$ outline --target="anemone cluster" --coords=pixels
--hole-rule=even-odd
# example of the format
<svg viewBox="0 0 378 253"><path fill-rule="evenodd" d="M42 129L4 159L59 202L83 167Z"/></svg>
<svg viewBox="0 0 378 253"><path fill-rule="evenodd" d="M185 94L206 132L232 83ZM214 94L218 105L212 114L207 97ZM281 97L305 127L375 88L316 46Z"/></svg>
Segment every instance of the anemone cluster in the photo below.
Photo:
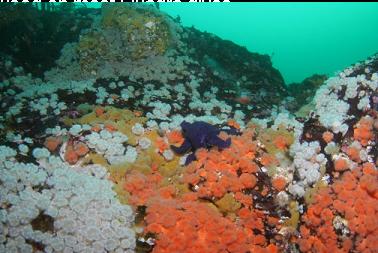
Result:
<svg viewBox="0 0 378 253"><path fill-rule="evenodd" d="M0 79L0 222L0 252L184 252L233 252L237 253L282 252L378 252L378 174L377 170L378 106L378 55L344 69L316 87L315 96L305 105L296 112L290 111L289 96L256 117L262 106L252 99L248 104L235 103L222 85L207 85L215 70L207 67L218 65L207 57L208 66L201 69L186 41L194 32L186 30L170 17L148 6L127 5L118 9L106 5L91 25L77 41L65 45L55 67L46 71L44 77L35 77L10 61L6 64L9 78ZM234 78L242 80L236 86L252 82L247 75L239 76L235 69ZM257 89L254 94L274 94ZM216 76L228 74L218 68ZM113 43L111 47L104 46L103 42ZM205 34L198 42L204 43Z"/></svg>

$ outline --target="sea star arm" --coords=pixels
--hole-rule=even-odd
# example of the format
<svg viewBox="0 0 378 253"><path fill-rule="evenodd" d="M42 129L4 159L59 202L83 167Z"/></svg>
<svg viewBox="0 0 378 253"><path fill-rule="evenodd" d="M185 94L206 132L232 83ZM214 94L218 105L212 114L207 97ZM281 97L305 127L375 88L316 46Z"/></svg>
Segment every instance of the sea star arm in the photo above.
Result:
<svg viewBox="0 0 378 253"><path fill-rule="evenodd" d="M196 157L194 152L190 154L186 157L185 164L186 165L190 164L191 162L196 160Z"/></svg>
<svg viewBox="0 0 378 253"><path fill-rule="evenodd" d="M227 148L231 145L231 138L229 138L226 140L224 140L220 138L217 136L210 138L208 142L208 144L212 146L216 146L222 149Z"/></svg>
<svg viewBox="0 0 378 253"><path fill-rule="evenodd" d="M178 154L183 154L189 151L191 147L191 144L189 140L187 139L185 139L185 140L181 146L179 147L177 147L173 145L170 146L173 151Z"/></svg>

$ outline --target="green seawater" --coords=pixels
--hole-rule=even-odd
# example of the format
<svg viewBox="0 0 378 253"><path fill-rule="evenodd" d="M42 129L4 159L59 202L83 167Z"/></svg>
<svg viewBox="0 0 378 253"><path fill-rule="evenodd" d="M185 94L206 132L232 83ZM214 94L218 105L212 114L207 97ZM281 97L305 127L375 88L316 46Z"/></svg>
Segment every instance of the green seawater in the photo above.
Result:
<svg viewBox="0 0 378 253"><path fill-rule="evenodd" d="M246 47L251 51L271 55L273 64L282 74L286 83L299 82L315 73L332 75L336 71L340 70L377 52L378 52L378 3L215 3L166 3L160 5L162 10L173 16L179 15L184 26L193 26L202 31L207 31Z"/></svg>

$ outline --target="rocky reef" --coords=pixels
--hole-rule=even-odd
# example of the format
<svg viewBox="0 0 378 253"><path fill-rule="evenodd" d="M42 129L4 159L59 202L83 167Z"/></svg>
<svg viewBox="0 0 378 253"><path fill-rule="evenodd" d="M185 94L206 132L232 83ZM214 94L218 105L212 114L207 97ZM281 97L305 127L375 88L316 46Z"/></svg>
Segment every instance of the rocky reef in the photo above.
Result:
<svg viewBox="0 0 378 253"><path fill-rule="evenodd" d="M376 252L378 237L378 174L377 170L378 148L378 54L355 64L330 77L315 75L287 88L279 71L273 68L269 56L252 53L242 47L211 34L181 26L179 18L173 18L146 4L104 4L100 10L80 7L47 8L37 5L14 4L0 8L0 29L4 35L3 43L12 43L13 47L3 46L0 53L0 193L0 252L184 252L231 252L235 253L262 252ZM72 29L65 27L66 19L70 22Z"/></svg>

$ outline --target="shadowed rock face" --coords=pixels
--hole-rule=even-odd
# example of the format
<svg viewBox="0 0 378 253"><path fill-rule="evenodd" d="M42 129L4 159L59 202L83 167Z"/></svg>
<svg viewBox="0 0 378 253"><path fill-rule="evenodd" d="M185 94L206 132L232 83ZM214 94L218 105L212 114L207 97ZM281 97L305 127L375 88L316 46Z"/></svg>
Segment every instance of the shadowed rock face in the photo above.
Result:
<svg viewBox="0 0 378 253"><path fill-rule="evenodd" d="M263 89L270 95L277 98L286 95L285 85L282 76L278 70L273 67L269 56L250 52L244 47L238 45L228 40L224 40L219 37L207 32L201 32L194 28L187 28L188 36L186 42L189 47L195 49L191 56L197 60L205 67L214 72L218 72L219 78L225 83L240 83L239 89L246 89L253 93Z"/></svg>
<svg viewBox="0 0 378 253"><path fill-rule="evenodd" d="M90 26L93 21L89 14L99 13L99 10L82 8L82 9L51 9L47 11L38 10L33 4L24 4L9 4L1 6L0 11L0 32L1 36L0 45L0 56L2 60L11 59L15 66L22 66L27 73L31 73L36 76L42 76L43 72L52 67L59 56L63 45L69 42L77 40L81 30ZM4 70L1 65L0 70Z"/></svg>
<svg viewBox="0 0 378 253"><path fill-rule="evenodd" d="M295 109L299 109L302 106L310 102L315 95L317 89L324 83L327 78L327 76L325 75L315 74L305 79L300 83L295 83L289 84L287 88L290 96L294 97L297 104L296 105Z"/></svg>
<svg viewBox="0 0 378 253"><path fill-rule="evenodd" d="M236 105L238 103L237 99L245 93L249 99L254 106L253 108L247 108L247 104L241 104L240 108L244 111L248 112L246 117L257 116L263 116L269 113L272 106L280 103L287 94L286 87L281 73L273 67L269 56L250 52L244 47L238 45L228 40L224 40L219 37L207 32L202 32L194 28L186 28L188 36L185 40L186 43L191 50L190 56L198 61L206 70L206 74L204 79L208 86L215 85L220 88L219 93L220 97L232 105Z"/></svg>
<svg viewBox="0 0 378 253"><path fill-rule="evenodd" d="M143 28L152 22L144 22L155 15L172 23L176 23L181 28L175 31L181 48L176 48L176 54L169 57L188 57L192 63L186 63L186 68L192 72L184 75L178 67L170 71L181 74L180 78L173 79L168 82L175 86L178 82L188 80L190 74L201 77L202 81L198 91L207 90L213 86L219 88L217 98L225 101L233 106L237 105L241 96L246 96L249 102L237 106L245 113L247 118L254 116L264 116L268 114L273 105L278 105L287 94L283 78L278 70L273 67L269 56L250 52L245 48L227 40L223 40L217 36L206 32L202 32L194 28L184 28L178 22L167 15L160 14L158 10L146 10L140 12L139 16L145 13L146 19L139 18ZM42 77L44 72L56 66L55 62L59 57L64 44L71 42L79 44L75 50L79 52L82 41L79 36L85 37L89 33L84 31L101 32L91 27L95 18L103 18L100 9L81 8L77 9L56 9L48 11L42 11L30 5L16 5L0 8L0 30L2 37L0 44L0 57L4 60L10 58L13 62L13 66L22 66L27 74L31 72L33 76ZM12 71L0 64L1 79L8 77L7 72ZM110 59L106 56L106 61L112 64L120 59ZM78 63L83 61L79 53L75 59ZM115 52L110 52L109 55L120 55ZM127 42L123 47L128 47ZM159 81L154 84L159 86ZM113 47L106 49L111 51ZM166 82L162 80L160 85ZM138 63L143 65L143 61Z"/></svg>

